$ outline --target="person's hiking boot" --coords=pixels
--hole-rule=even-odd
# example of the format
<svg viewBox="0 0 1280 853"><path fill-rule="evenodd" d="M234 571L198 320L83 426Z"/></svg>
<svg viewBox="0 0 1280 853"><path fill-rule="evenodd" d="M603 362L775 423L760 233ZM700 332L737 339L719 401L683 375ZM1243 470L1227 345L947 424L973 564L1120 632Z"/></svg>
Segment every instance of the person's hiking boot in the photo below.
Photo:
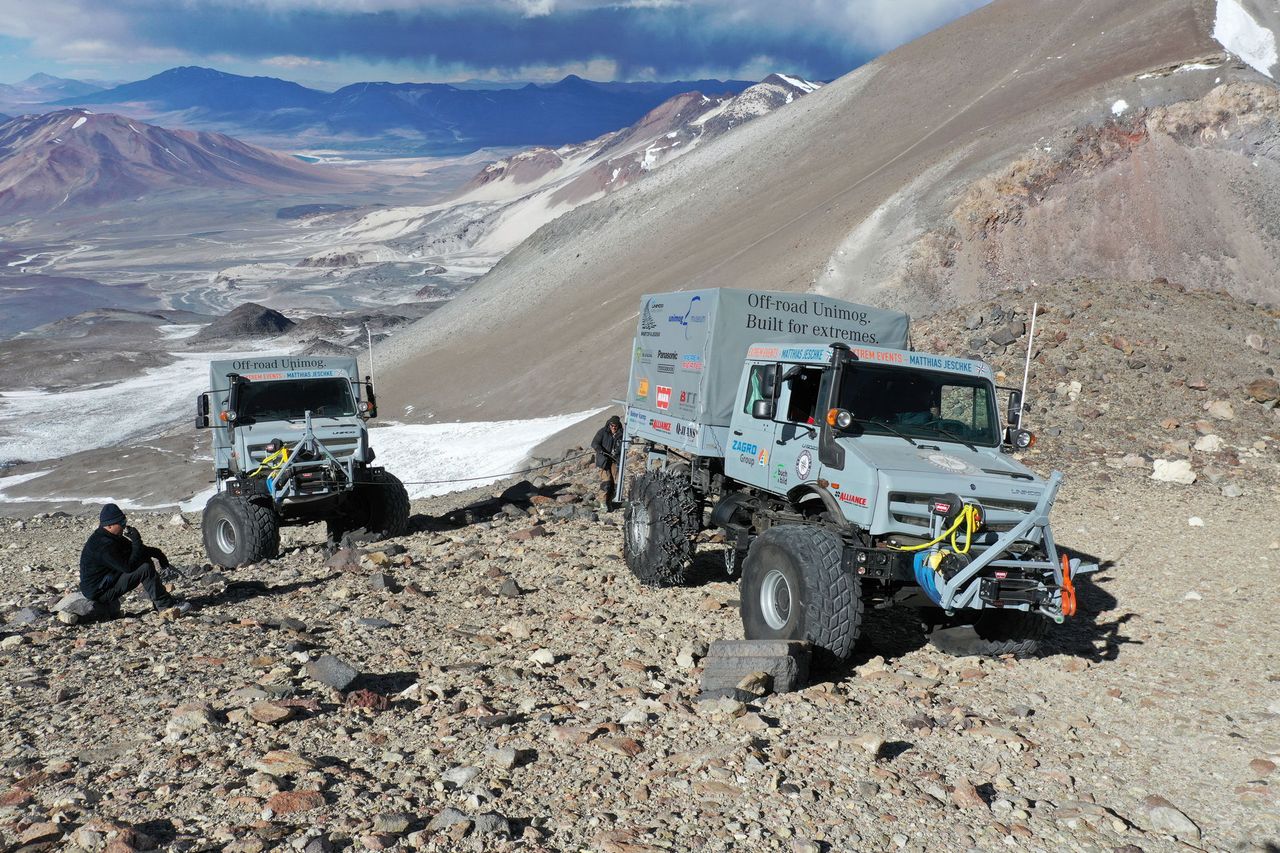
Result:
<svg viewBox="0 0 1280 853"><path fill-rule="evenodd" d="M176 619L188 613L193 609L193 605L189 601L170 598L162 602L156 602L154 606L163 619L168 620Z"/></svg>

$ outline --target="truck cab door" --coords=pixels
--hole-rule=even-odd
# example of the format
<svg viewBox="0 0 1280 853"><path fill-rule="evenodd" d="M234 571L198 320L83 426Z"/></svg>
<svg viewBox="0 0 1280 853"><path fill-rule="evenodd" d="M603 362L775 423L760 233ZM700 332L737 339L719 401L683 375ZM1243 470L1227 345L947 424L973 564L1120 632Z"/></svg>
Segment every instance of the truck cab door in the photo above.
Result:
<svg viewBox="0 0 1280 853"><path fill-rule="evenodd" d="M820 425L820 392L824 371L820 366L783 364L783 379L778 397L776 438L769 465L769 486L772 491L785 493L796 486L818 478L818 441Z"/></svg>
<svg viewBox="0 0 1280 853"><path fill-rule="evenodd" d="M759 403L776 403L777 381L780 371L777 363L757 364L748 363L740 383L738 399L730 425L729 445L725 451L725 471L728 476L745 484L768 488L769 478L769 466L778 426L772 418L757 418Z"/></svg>

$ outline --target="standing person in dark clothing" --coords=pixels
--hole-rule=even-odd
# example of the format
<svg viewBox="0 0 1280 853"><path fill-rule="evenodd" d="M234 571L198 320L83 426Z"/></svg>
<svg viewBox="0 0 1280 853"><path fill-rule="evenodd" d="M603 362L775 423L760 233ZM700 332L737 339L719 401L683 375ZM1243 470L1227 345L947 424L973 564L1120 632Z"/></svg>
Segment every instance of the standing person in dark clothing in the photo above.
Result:
<svg viewBox="0 0 1280 853"><path fill-rule="evenodd" d="M602 492L601 503L601 510L606 512L612 510L612 497L616 486L622 443L622 431L620 418L612 415L606 423L596 434L592 442L592 447L595 452L595 465L599 469Z"/></svg>
<svg viewBox="0 0 1280 853"><path fill-rule="evenodd" d="M190 603L175 600L165 588L152 561L157 560L162 568L169 568L169 559L158 549L144 545L137 529L125 526L126 516L116 504L110 502L101 509L99 526L89 538L82 550L80 564L80 592L94 602L97 610L105 615L117 615L120 609L119 600L140 585L157 611L177 607L183 614L191 609Z"/></svg>

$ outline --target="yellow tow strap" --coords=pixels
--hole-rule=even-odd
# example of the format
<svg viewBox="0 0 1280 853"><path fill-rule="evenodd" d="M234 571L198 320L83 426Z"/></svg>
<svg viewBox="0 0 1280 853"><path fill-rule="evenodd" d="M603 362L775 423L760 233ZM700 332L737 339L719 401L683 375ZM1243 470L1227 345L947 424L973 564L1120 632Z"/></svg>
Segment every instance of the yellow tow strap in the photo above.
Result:
<svg viewBox="0 0 1280 853"><path fill-rule="evenodd" d="M281 446L281 449L263 459L259 466L248 475L251 477L255 477L262 473L269 475L273 474L278 471L286 465L289 459L289 450L287 446Z"/></svg>
<svg viewBox="0 0 1280 853"><path fill-rule="evenodd" d="M965 554L969 551L973 536L982 523L978 508L971 504L965 504L961 512L951 526L942 532L935 538L922 544L896 548L902 551L918 551L931 547L945 540L949 535L951 547L954 553ZM964 527L964 546L960 547L957 541L962 523Z"/></svg>

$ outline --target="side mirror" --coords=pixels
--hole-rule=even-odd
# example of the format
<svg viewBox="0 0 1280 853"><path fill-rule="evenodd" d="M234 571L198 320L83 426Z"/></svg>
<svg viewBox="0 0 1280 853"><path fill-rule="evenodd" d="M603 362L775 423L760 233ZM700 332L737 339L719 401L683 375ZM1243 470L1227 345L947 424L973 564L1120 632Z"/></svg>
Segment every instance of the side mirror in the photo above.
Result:
<svg viewBox="0 0 1280 853"><path fill-rule="evenodd" d="M1009 395L1006 422L1012 430L1021 427L1020 418L1020 411L1022 403L1022 394L1020 390L1011 390Z"/></svg>
<svg viewBox="0 0 1280 853"><path fill-rule="evenodd" d="M773 420L775 413L775 403L770 399L761 399L753 403L751 411L752 418L758 420Z"/></svg>
<svg viewBox="0 0 1280 853"><path fill-rule="evenodd" d="M197 394L196 404L195 429L205 429L210 427L209 413L210 409L208 397L207 393Z"/></svg>
<svg viewBox="0 0 1280 853"><path fill-rule="evenodd" d="M371 376L365 376L366 395L366 399L360 402L358 408L361 417L366 420L377 417L377 403L373 385L371 380Z"/></svg>
<svg viewBox="0 0 1280 853"><path fill-rule="evenodd" d="M765 398L773 399L777 393L778 365L772 365L763 370L761 376L761 391Z"/></svg>

